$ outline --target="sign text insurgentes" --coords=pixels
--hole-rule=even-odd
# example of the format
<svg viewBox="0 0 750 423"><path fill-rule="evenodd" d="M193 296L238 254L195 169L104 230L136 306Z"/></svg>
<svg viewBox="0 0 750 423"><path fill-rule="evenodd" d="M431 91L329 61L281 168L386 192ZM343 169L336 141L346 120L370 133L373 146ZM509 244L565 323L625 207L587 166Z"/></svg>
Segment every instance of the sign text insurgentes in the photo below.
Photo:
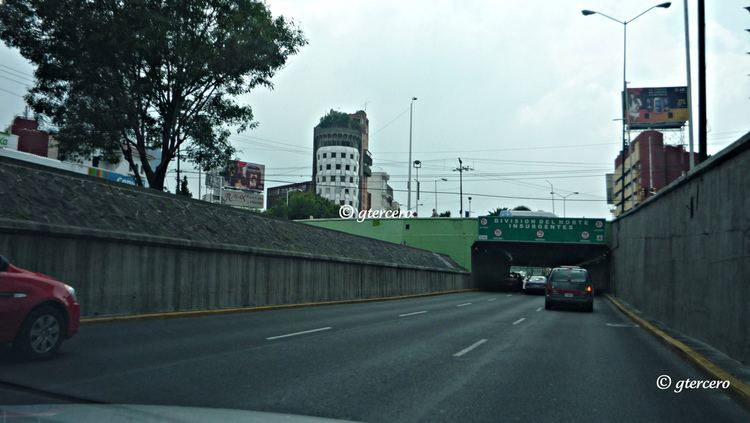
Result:
<svg viewBox="0 0 750 423"><path fill-rule="evenodd" d="M509 217L486 216L478 218L478 241L522 241L568 243L597 243L602 244L606 242L606 221L602 219L578 218L534 217Z"/></svg>

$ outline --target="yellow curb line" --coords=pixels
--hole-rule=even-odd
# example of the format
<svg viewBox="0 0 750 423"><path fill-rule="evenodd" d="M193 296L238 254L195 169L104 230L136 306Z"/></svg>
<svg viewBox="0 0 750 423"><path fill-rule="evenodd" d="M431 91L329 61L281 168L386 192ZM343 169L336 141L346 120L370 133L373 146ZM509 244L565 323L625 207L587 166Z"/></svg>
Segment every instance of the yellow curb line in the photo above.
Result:
<svg viewBox="0 0 750 423"><path fill-rule="evenodd" d="M662 330L637 315L623 305L610 294L606 294L607 299L632 320L651 333L669 346L675 349L716 380L726 380L730 381L730 385L729 389L744 402L746 406L750 407L750 386L744 382L721 368L682 342L669 335Z"/></svg>
<svg viewBox="0 0 750 423"><path fill-rule="evenodd" d="M115 322L134 321L170 318L194 317L227 314L244 313L306 307L329 305L362 303L380 301L386 301L419 297L423 297L475 291L479 289L463 289L461 290L443 291L421 294L413 294L401 296L331 301L293 304L286 304L263 306L219 309L205 310L181 311L154 313L131 315L120 315L100 317L88 317L79 319L81 325Z"/></svg>

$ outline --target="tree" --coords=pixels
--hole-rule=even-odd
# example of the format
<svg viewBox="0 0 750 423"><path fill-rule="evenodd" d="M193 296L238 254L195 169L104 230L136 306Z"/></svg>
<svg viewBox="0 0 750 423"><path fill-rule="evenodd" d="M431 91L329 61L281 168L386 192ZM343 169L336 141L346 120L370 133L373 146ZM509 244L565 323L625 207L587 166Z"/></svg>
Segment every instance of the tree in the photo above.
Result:
<svg viewBox="0 0 750 423"><path fill-rule="evenodd" d="M499 208L499 207L494 210L492 210L488 211L488 216L500 216L501 212L509 210L507 207L505 207Z"/></svg>
<svg viewBox="0 0 750 423"><path fill-rule="evenodd" d="M183 178L180 184L180 185L176 191L176 194L192 198L192 193L189 191L188 184L187 176L183 176Z"/></svg>
<svg viewBox="0 0 750 423"><path fill-rule="evenodd" d="M443 212L439 214L439 217L451 217L451 211L449 210L444 212Z"/></svg>
<svg viewBox="0 0 750 423"><path fill-rule="evenodd" d="M36 82L25 98L34 111L48 117L54 126L62 157L86 156L95 152L116 163L122 156L134 170L140 164L152 189L162 190L167 169L180 147L187 160L206 170L223 167L235 152L229 141L230 127L240 132L256 126L251 107L237 104L232 98L259 86L272 87L271 78L307 41L295 25L281 16L274 18L265 3L257 0L205 0L152 2L143 0L82 2L77 0L6 0L0 9L0 38L37 66L35 73ZM152 168L148 154L155 155L159 162ZM143 183L139 173L134 171L138 185Z"/></svg>
<svg viewBox="0 0 750 423"><path fill-rule="evenodd" d="M319 196L313 192L296 192L289 193L289 205L287 206L286 202L279 202L273 207L266 211L269 215L277 217L282 217L290 219L306 219L311 216L315 218L338 218L340 206L329 200Z"/></svg>
<svg viewBox="0 0 750 423"><path fill-rule="evenodd" d="M331 109L326 115L321 118L318 127L323 128L329 128L333 127L338 128L349 128L359 130L361 129L361 124L359 120L353 118L348 114Z"/></svg>
<svg viewBox="0 0 750 423"><path fill-rule="evenodd" d="M514 211L531 211L531 209L526 206L522 205L521 205L511 209Z"/></svg>

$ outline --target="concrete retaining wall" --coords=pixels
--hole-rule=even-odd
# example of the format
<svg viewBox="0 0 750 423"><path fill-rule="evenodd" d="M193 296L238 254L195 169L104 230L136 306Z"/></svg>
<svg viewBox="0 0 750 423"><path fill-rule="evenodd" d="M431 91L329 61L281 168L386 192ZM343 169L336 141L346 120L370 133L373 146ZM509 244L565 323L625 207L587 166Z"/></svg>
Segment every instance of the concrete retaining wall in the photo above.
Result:
<svg viewBox="0 0 750 423"><path fill-rule="evenodd" d="M652 199L613 223L611 241L613 286L616 296L623 298L645 314L676 330L705 342L745 363L750 361L750 133L700 166L687 177L673 183Z"/></svg>
<svg viewBox="0 0 750 423"><path fill-rule="evenodd" d="M417 266L385 264L363 260L335 258L302 253L287 253L233 245L220 245L184 240L56 226L0 219L0 250L19 266L50 275L76 287L84 316L147 313L169 311L198 310L372 298L426 293L470 288L470 277L467 272L439 270Z"/></svg>
<svg viewBox="0 0 750 423"><path fill-rule="evenodd" d="M0 157L0 253L21 267L50 275L76 287L85 316L213 309L343 300L351 300L427 293L470 288L470 275L449 257L429 251L264 216L260 214L126 185Z"/></svg>

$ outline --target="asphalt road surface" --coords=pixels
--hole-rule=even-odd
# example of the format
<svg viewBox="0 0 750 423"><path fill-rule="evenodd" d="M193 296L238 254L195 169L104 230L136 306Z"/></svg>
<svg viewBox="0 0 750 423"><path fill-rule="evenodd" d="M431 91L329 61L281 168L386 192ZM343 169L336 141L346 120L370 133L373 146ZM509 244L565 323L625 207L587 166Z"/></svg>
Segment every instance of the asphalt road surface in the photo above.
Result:
<svg viewBox="0 0 750 423"><path fill-rule="evenodd" d="M560 310L544 311L544 297L519 294L475 292L363 304L324 306L253 313L89 325L65 345L57 359L30 364L5 355L0 358L0 405L89 401L110 403L155 404L268 411L370 422L498 422L502 421L649 422L750 422L750 413L720 389L661 390L656 387L657 376L668 375L673 381L709 379L645 331L637 327L603 298L597 298L594 314Z"/></svg>

